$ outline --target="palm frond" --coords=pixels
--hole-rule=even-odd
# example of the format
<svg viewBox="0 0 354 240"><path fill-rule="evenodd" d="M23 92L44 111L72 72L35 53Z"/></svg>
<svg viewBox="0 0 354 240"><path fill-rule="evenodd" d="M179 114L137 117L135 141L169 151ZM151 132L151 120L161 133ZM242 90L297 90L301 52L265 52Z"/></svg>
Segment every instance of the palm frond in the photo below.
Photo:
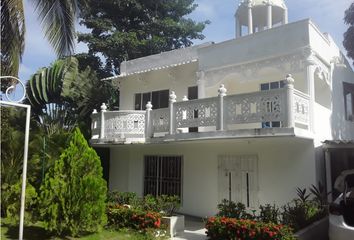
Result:
<svg viewBox="0 0 354 240"><path fill-rule="evenodd" d="M75 22L78 14L79 8L79 3L82 1L76 0L32 0L35 6L35 10L37 11L39 20L40 20L46 37L59 57L66 56L72 54L75 46L75 40L76 36L75 27Z"/></svg>
<svg viewBox="0 0 354 240"><path fill-rule="evenodd" d="M25 23L24 9L22 0L2 0L1 3L1 75L7 75L18 76L19 65L24 51ZM2 81L2 88L6 88L11 82L6 83L5 85Z"/></svg>

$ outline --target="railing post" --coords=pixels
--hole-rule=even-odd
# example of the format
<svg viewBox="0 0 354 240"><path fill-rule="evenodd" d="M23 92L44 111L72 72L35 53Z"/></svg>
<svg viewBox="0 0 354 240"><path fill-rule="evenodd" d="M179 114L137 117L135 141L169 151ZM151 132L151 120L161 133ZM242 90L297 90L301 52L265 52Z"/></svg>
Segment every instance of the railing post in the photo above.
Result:
<svg viewBox="0 0 354 240"><path fill-rule="evenodd" d="M286 77L285 81L286 97L286 110L287 108L285 125L284 127L292 128L295 126L294 117L294 79L293 79L291 74L288 74Z"/></svg>
<svg viewBox="0 0 354 240"><path fill-rule="evenodd" d="M105 118L104 113L105 113L107 109L107 105L106 107L105 103L102 103L101 108L101 122L100 135L100 139L104 139L105 137Z"/></svg>
<svg viewBox="0 0 354 240"><path fill-rule="evenodd" d="M153 106L149 100L146 105L146 109L145 122L145 138L150 138L152 137L152 133L151 129L152 131L151 115L151 111Z"/></svg>
<svg viewBox="0 0 354 240"><path fill-rule="evenodd" d="M224 86L224 84L221 84L219 89L218 90L218 95L219 99L218 104L218 119L216 129L217 130L223 131L224 129L224 105L223 100L224 96L226 96L227 89Z"/></svg>
<svg viewBox="0 0 354 240"><path fill-rule="evenodd" d="M169 122L169 134L171 134L171 135L175 133L175 127L174 110L174 106L173 106L176 101L176 97L177 98L174 91L172 91L169 97L169 108L170 112L169 117L170 117Z"/></svg>

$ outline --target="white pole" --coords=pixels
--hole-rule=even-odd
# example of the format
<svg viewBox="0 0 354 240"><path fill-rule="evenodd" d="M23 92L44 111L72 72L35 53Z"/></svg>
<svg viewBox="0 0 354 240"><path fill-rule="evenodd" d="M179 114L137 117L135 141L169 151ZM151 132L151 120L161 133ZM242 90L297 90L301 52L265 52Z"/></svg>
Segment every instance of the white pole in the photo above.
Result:
<svg viewBox="0 0 354 240"><path fill-rule="evenodd" d="M23 228L24 222L25 200L26 188L27 168L28 148L29 136L30 120L31 110L31 106L26 104L22 104L18 102L20 102L24 99L26 94L26 90L25 86L21 80L15 77L11 76L1 76L0 79L11 78L17 80L23 88L23 93L22 98L16 101L10 99L9 95L10 91L14 89L13 85L8 88L7 89L5 93L6 96L9 101L0 101L0 105L3 105L1 104L12 106L25 108L26 110L25 136L24 150L23 163L22 184L21 197L20 216L19 233L19 240L23 240Z"/></svg>
<svg viewBox="0 0 354 240"><path fill-rule="evenodd" d="M272 6L269 2L267 8L267 27L268 29L272 28Z"/></svg>
<svg viewBox="0 0 354 240"><path fill-rule="evenodd" d="M248 34L252 34L253 32L253 21L252 10L252 6L250 3L248 6Z"/></svg>
<svg viewBox="0 0 354 240"><path fill-rule="evenodd" d="M27 168L28 148L29 136L30 118L31 110L31 106L27 106L26 111L26 116L25 135L24 155L23 165L22 182L21 200L20 217L19 237L19 240L23 240L23 231L24 219L25 203L26 183Z"/></svg>

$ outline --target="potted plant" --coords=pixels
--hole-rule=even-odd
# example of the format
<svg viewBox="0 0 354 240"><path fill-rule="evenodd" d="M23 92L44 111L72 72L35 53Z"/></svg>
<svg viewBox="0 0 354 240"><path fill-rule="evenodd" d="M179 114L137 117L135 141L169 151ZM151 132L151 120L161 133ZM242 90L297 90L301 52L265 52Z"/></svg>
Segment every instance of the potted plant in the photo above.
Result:
<svg viewBox="0 0 354 240"><path fill-rule="evenodd" d="M180 199L178 196L174 196L162 195L157 198L157 202L161 211L163 215L162 219L162 223L166 225L167 226L167 230L171 237L173 237L179 234L184 232L184 217L185 216L176 214L176 212L180 207Z"/></svg>

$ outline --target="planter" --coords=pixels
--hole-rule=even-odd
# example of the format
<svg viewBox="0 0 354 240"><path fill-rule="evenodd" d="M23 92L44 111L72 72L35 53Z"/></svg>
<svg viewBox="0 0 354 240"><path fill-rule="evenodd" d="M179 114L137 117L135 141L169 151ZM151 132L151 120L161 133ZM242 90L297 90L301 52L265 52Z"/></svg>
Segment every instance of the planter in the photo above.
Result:
<svg viewBox="0 0 354 240"><path fill-rule="evenodd" d="M183 215L175 215L177 216L166 217L162 217L162 223L166 225L167 225L167 231L170 236L173 237L184 232L185 223Z"/></svg>
<svg viewBox="0 0 354 240"><path fill-rule="evenodd" d="M299 240L312 240L316 239L327 240L328 238L328 225L329 227L328 217L326 217L322 219L313 223L307 227L296 232L295 235Z"/></svg>

